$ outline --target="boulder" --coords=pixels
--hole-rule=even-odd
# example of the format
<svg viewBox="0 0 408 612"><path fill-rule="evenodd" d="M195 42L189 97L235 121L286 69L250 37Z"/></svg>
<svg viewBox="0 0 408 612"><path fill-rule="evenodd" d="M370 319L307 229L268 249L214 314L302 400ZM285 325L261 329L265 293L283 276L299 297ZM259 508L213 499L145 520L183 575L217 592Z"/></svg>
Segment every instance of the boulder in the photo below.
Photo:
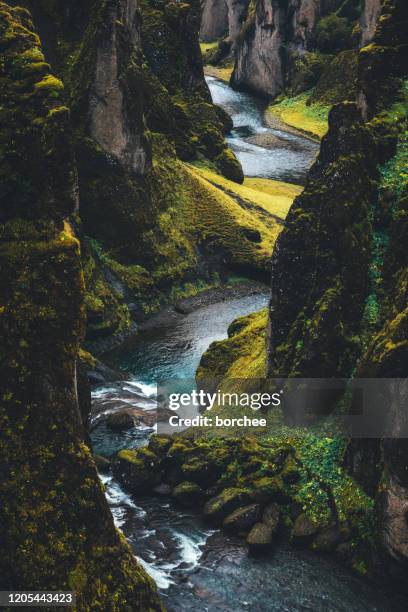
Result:
<svg viewBox="0 0 408 612"><path fill-rule="evenodd" d="M236 533L250 529L260 518L261 509L259 504L250 504L250 505L239 508L230 514L224 519L223 524L224 528L228 530Z"/></svg>
<svg viewBox="0 0 408 612"><path fill-rule="evenodd" d="M283 482L281 478L276 476L272 477L265 476L256 480L251 483L251 496L256 502L265 503L274 500L283 500L284 496L283 489Z"/></svg>
<svg viewBox="0 0 408 612"><path fill-rule="evenodd" d="M162 458L164 457L171 446L172 442L171 436L164 435L152 435L150 438L148 448L153 452L159 457Z"/></svg>
<svg viewBox="0 0 408 612"><path fill-rule="evenodd" d="M148 447L135 450L123 450L119 452L112 464L112 470L114 475L121 484L127 489L132 492L143 493L151 490L161 482L161 472L158 458Z"/></svg>
<svg viewBox="0 0 408 612"><path fill-rule="evenodd" d="M202 490L197 484L192 482L184 481L178 485L174 488L172 494L172 498L179 503L185 506L193 506L197 504L202 496Z"/></svg>
<svg viewBox="0 0 408 612"><path fill-rule="evenodd" d="M276 503L270 503L264 510L262 516L262 522L272 530L273 534L277 529L279 525L280 515L280 506Z"/></svg>
<svg viewBox="0 0 408 612"><path fill-rule="evenodd" d="M134 422L134 418L127 412L116 412L109 415L106 420L106 424L111 430L116 431L121 431L133 428L135 423Z"/></svg>
<svg viewBox="0 0 408 612"><path fill-rule="evenodd" d="M220 522L228 515L238 508L247 505L251 501L248 493L245 489L233 488L227 488L215 498L209 500L204 507L204 516L209 520L215 522Z"/></svg>
<svg viewBox="0 0 408 612"><path fill-rule="evenodd" d="M198 484L203 487L207 488L216 482L223 472L223 465L217 465L200 457L192 457L189 461L183 464L181 468L184 476L189 480Z"/></svg>
<svg viewBox="0 0 408 612"><path fill-rule="evenodd" d="M262 551L270 547L272 542L273 532L271 528L262 522L257 522L252 528L248 535L246 540L250 550L256 552Z"/></svg>
<svg viewBox="0 0 408 612"><path fill-rule="evenodd" d="M293 528L292 533L292 538L295 543L306 544L310 542L317 533L319 529L318 524L311 519L307 514L303 513L296 518Z"/></svg>

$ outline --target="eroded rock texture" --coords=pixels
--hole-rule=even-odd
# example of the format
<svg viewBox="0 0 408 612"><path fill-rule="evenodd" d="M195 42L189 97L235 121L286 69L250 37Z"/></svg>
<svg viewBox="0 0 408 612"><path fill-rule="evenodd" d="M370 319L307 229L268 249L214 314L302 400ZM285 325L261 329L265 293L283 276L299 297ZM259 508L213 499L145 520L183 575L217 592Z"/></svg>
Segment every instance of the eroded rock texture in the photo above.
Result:
<svg viewBox="0 0 408 612"><path fill-rule="evenodd" d="M79 243L69 219L78 204L77 180L69 110L64 102L63 83L52 74L27 10L0 2L0 46L2 51L0 101L1 124L0 143L1 190L0 199L1 232L0 240L1 296L0 321L0 379L1 383L0 430L0 537L2 552L0 563L2 589L76 590L78 610L160 610L161 606L153 583L137 563L132 552L115 527L89 450L84 441L84 432L78 407L76 376L76 362L85 322L83 273L81 267Z"/></svg>
<svg viewBox="0 0 408 612"><path fill-rule="evenodd" d="M364 46L370 42L374 37L378 19L381 11L381 0L363 0L363 7L360 21L361 25L361 46Z"/></svg>

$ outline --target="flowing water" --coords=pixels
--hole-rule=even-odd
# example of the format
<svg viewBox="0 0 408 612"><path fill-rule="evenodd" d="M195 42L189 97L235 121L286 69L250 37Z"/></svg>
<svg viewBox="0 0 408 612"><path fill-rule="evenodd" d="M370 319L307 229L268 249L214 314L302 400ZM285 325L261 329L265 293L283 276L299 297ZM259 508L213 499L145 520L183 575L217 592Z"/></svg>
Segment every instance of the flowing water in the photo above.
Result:
<svg viewBox="0 0 408 612"><path fill-rule="evenodd" d="M310 167L316 156L319 146L316 142L296 134L273 128L267 127L264 117L266 102L247 93L235 91L226 83L213 77L206 77L213 101L224 108L234 120L234 127L227 139L228 144L235 153L242 165L245 175L249 177L256 177L269 178L302 184Z"/></svg>
<svg viewBox="0 0 408 612"><path fill-rule="evenodd" d="M210 529L194 513L183 510L158 497L133 497L125 492L109 473L101 476L106 488L106 494L116 525L123 531L143 566L156 581L167 609L177 611L291 611L388 612L401 609L371 586L338 565L330 558L291 548L283 543L263 559L249 557L243 542ZM111 457L122 448L135 448L145 444L154 429L156 379L192 378L201 356L212 341L226 337L228 325L237 317L260 309L266 305L269 294L260 292L219 303L207 305L188 315L173 313L147 329L111 356L112 363L129 374L128 381L108 384L94 391L91 436L95 453ZM247 175L271 177L301 182L316 153L316 146L306 139L284 133L277 136L290 144L275 151L247 142L252 136L264 132L261 103L247 94L237 93L216 79L207 79L215 102L225 107L233 117L235 127L230 137L230 144L240 159ZM113 433L104 423L104 414L131 406L146 417L139 426L125 432Z"/></svg>

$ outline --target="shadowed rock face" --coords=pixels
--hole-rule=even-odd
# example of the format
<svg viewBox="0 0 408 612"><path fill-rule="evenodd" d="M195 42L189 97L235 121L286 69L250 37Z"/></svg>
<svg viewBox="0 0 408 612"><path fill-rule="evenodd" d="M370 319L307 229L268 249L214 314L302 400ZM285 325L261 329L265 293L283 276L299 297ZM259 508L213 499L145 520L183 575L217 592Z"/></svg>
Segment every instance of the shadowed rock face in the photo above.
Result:
<svg viewBox="0 0 408 612"><path fill-rule="evenodd" d="M206 42L210 42L224 37L228 32L228 8L226 0L204 0L202 7L202 14L200 32L201 39Z"/></svg>
<svg viewBox="0 0 408 612"><path fill-rule="evenodd" d="M142 117L137 117L127 109L123 86L123 76L129 68L127 64L123 70L123 56L128 45L138 47L140 42L140 36L139 17L136 0L120 0L120 2L108 4L106 8L106 19L100 26L96 56L95 75L90 93L90 134L101 147L105 151L118 159L128 168L138 174L144 174L151 164L151 157L149 147L146 142ZM140 90L134 92L135 97L141 95Z"/></svg>
<svg viewBox="0 0 408 612"><path fill-rule="evenodd" d="M291 27L293 34L293 43L297 49L306 49L308 42L314 31L317 18L321 10L320 3L315 0L297 0L289 7L293 11Z"/></svg>
<svg viewBox="0 0 408 612"><path fill-rule="evenodd" d="M381 10L381 0L363 0L363 8L360 21L361 27L361 46L365 46L367 44L372 40L374 36L377 23Z"/></svg>
<svg viewBox="0 0 408 612"><path fill-rule="evenodd" d="M283 90L284 82L282 48L285 39L284 32L286 13L278 0L258 0L256 7L256 12L252 21L248 24L246 32L237 50L236 61L232 79L233 84L237 86L244 86L260 94L274 97Z"/></svg>
<svg viewBox="0 0 408 612"><path fill-rule="evenodd" d="M255 13L247 20L241 33L236 54L236 61L232 81L236 86L250 89L260 94L273 98L283 91L285 83L286 59L287 50L299 52L307 48L308 41L314 31L316 20L320 10L319 3L312 0L289 0L288 4L275 0L257 0Z"/></svg>
<svg viewBox="0 0 408 612"><path fill-rule="evenodd" d="M0 165L2 169L0 255L1 308L0 313L0 432L0 538L2 550L0 569L2 587L9 590L24 589L61 591L76 590L78 610L162 610L153 582L138 564L129 547L115 528L90 451L86 444L78 404L76 362L85 322L83 273L81 267L79 242L69 220L77 204L77 187L69 109L65 104L62 82L52 74L27 10L0 2L0 44L2 52L0 71L0 118L3 128L0 133ZM15 147L10 147L12 133Z"/></svg>
<svg viewBox="0 0 408 612"><path fill-rule="evenodd" d="M245 19L248 10L249 0L204 0L202 8L202 14L200 32L200 38L205 42L218 40L223 38L228 45L230 51L234 51L241 30L242 24Z"/></svg>

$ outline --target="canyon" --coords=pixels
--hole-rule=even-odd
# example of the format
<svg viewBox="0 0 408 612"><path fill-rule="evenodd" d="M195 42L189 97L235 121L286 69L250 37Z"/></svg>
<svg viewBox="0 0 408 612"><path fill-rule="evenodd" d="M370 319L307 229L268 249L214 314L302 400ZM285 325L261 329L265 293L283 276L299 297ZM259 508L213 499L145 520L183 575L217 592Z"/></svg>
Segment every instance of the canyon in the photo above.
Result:
<svg viewBox="0 0 408 612"><path fill-rule="evenodd" d="M1 335L0 540L5 553L0 560L2 589L75 590L78 610L163 610L163 592L159 595L145 561L138 562L138 528L122 534L94 461L110 471L104 478L109 496L120 486L137 500L165 485L166 496L184 507L199 510L212 526L243 533L250 548L267 548L280 524L283 538L315 551L331 552L346 566L401 593L408 560L408 444L399 435L408 416L401 409L407 393L407 10L405 0L57 0L0 1ZM145 437L136 429L137 444L125 445L129 439L108 435L104 419L90 429L101 395L113 394L113 404L134 395L132 378L126 391L125 357L105 359L107 352L146 343L132 374L141 373L156 330L147 331L155 315L165 320L166 334L176 320L176 337L191 340L183 348L187 359L164 371L215 381L226 391L230 380L266 378L382 378L395 380L389 387L385 419L391 427L393 438L340 440L285 436L229 439ZM205 75L199 41L215 44L205 54L213 69L228 69L232 89L224 82ZM196 330L177 329L184 317L198 327L203 307L211 313L204 340L196 343ZM257 155L281 161L282 174L271 174L278 161L255 171ZM214 304L202 304L190 319L190 301L215 292ZM138 387L139 417L152 400ZM173 588L173 605L182 606L184 587ZM210 328L220 316L223 324L211 337ZM97 458L113 436L112 452ZM166 516L154 500L148 510ZM101 389L91 403L91 383ZM129 512L136 509L122 491ZM262 285L248 290L249 279Z"/></svg>

